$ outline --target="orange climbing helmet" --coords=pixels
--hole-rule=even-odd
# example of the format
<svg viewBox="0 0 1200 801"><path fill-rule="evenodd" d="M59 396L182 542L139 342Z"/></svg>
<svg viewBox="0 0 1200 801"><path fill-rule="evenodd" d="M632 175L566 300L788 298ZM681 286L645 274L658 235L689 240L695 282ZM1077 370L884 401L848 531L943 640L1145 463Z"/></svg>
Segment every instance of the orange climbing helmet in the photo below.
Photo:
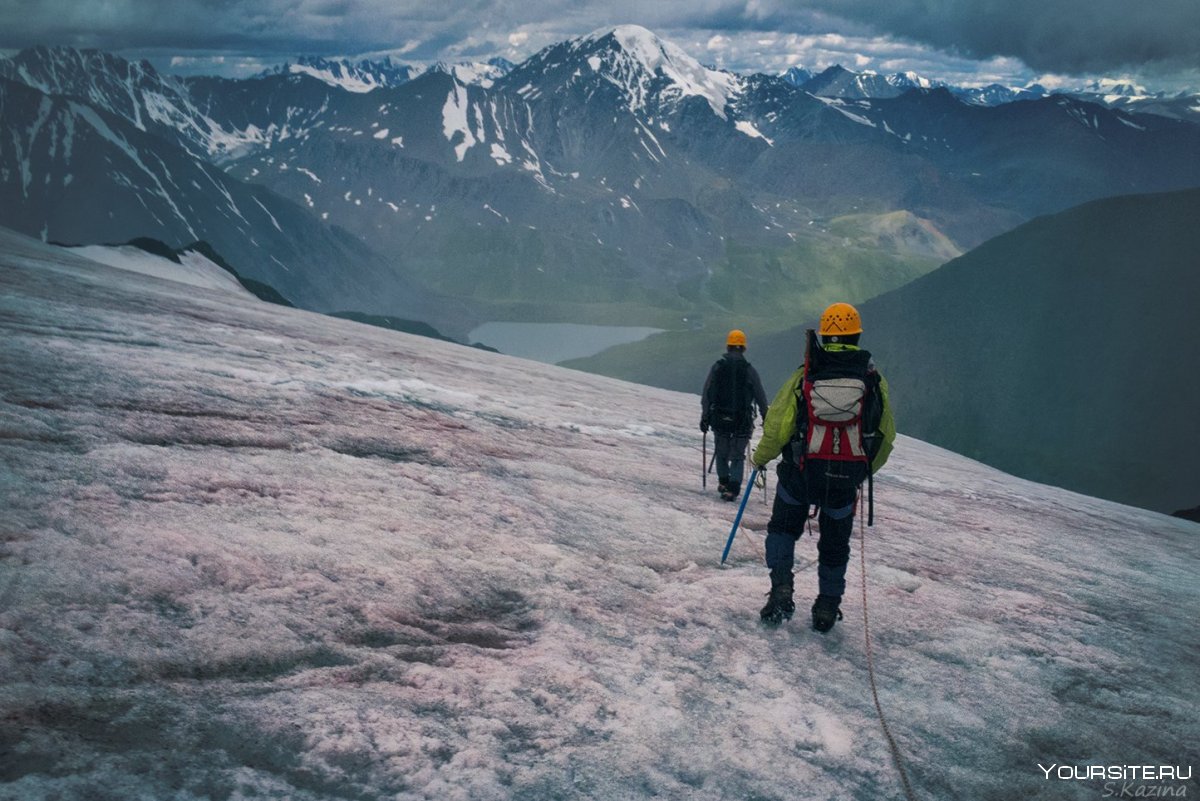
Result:
<svg viewBox="0 0 1200 801"><path fill-rule="evenodd" d="M727 336L726 343L727 346L735 346L746 347L746 337L744 332L738 329L734 329L729 332Z"/></svg>
<svg viewBox="0 0 1200 801"><path fill-rule="evenodd" d="M827 307L820 317L819 332L820 336L845 336L859 334L863 331L860 315L856 308L849 303L841 302L836 302Z"/></svg>

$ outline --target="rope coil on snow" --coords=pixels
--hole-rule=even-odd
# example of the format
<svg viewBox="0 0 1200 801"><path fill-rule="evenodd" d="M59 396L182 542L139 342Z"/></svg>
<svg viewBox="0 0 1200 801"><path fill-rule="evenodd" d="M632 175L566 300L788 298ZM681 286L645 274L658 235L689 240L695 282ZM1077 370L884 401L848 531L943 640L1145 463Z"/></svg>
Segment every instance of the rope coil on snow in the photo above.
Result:
<svg viewBox="0 0 1200 801"><path fill-rule="evenodd" d="M865 528L860 513L860 547L862 600L865 646L870 686L875 706L881 726L895 765L898 771L906 798L910 801L916 801L907 775L899 749L886 721L878 695L874 668L868 616L865 547Z"/></svg>

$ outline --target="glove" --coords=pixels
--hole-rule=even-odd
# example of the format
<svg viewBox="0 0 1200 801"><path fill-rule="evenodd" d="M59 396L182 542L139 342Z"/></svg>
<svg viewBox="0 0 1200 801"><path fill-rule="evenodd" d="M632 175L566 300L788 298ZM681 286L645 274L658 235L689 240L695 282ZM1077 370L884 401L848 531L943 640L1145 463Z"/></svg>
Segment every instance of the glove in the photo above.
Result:
<svg viewBox="0 0 1200 801"><path fill-rule="evenodd" d="M700 430L704 433L707 433L709 429L709 424L707 418L702 418L699 425Z"/></svg>

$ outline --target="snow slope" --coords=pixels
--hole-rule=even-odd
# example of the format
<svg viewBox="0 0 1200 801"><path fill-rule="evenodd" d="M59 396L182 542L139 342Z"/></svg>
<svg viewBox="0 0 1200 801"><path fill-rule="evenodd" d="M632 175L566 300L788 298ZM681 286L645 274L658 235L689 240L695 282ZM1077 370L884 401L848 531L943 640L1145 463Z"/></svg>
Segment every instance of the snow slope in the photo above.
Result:
<svg viewBox="0 0 1200 801"><path fill-rule="evenodd" d="M73 252L85 258L111 266L193 286L229 291L249 297L253 297L252 293L245 289L232 274L198 252L187 250L180 254L178 263L131 245L90 245L72 248Z"/></svg>
<svg viewBox="0 0 1200 801"><path fill-rule="evenodd" d="M0 703L0 799L796 799L891 799L904 797L868 689L857 541L843 623L826 637L811 632L801 616L776 631L755 622L768 581L760 563L766 506L755 496L726 567L718 562L734 509L700 490L697 398L378 329L102 266L36 241L0 232ZM1053 766L1194 765L1197 761L1198 525L1026 482L905 437L877 484L877 526L866 530L868 600L879 695L919 799L1096 799L1111 782L1059 779ZM814 541L799 542L801 609L815 590ZM1194 779L1135 783L1195 795Z"/></svg>

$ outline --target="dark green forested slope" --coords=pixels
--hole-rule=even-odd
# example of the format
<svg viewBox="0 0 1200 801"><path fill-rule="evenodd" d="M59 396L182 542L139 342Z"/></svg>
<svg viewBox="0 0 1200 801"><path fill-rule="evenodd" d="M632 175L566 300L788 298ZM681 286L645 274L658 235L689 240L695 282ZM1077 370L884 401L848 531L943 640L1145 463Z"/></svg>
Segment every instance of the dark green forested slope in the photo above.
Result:
<svg viewBox="0 0 1200 801"><path fill-rule="evenodd" d="M901 430L1025 477L1170 513L1195 506L1200 499L1196 468L1200 445L1200 190L1110 198L1034 220L983 245L906 286L861 304L867 346L890 381ZM803 326L759 341L754 360L772 391L800 359Z"/></svg>

